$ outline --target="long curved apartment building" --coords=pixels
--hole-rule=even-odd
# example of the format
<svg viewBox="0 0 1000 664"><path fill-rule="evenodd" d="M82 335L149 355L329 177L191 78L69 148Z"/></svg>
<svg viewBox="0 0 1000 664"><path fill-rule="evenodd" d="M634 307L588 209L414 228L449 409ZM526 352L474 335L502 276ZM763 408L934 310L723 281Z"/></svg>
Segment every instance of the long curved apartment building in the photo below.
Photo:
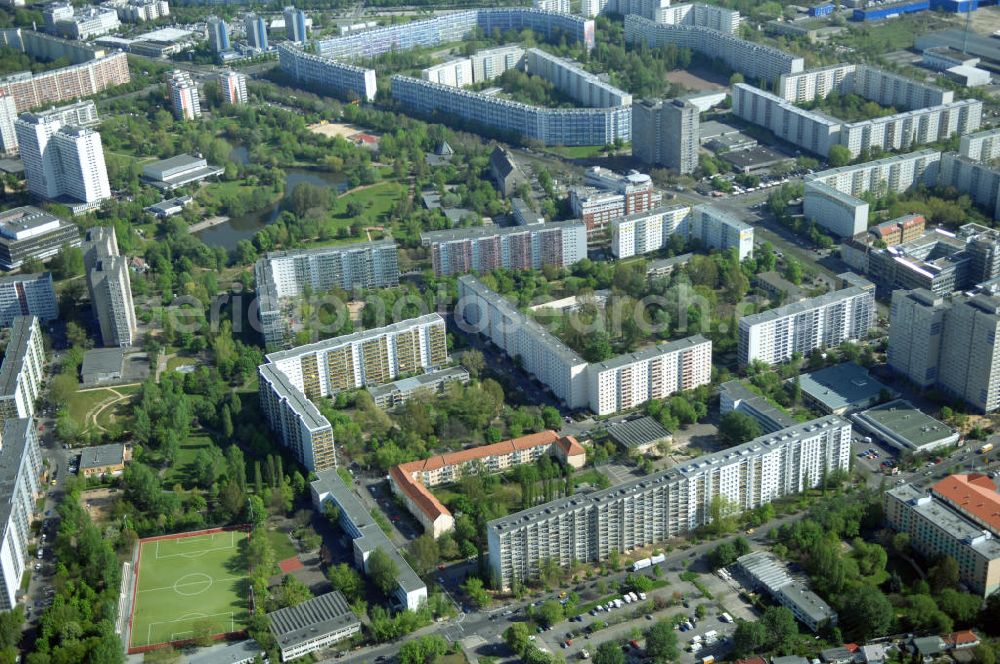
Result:
<svg viewBox="0 0 1000 664"><path fill-rule="evenodd" d="M661 542L711 522L711 503L718 496L724 496L742 511L755 508L779 498L818 486L831 471L848 469L850 460L851 423L833 414L777 431L721 452L698 457L680 465L600 491L558 499L487 523L490 571L495 580L503 589L538 577L540 563L546 559L566 568L575 561L593 562L607 559L612 552L624 553Z"/></svg>
<svg viewBox="0 0 1000 664"><path fill-rule="evenodd" d="M518 31L528 28L550 40L563 36L572 41L581 42L589 49L594 47L594 21L577 16L529 8L508 7L475 9L440 15L429 19L381 27L357 33L316 41L316 53L308 53L294 45L279 46L279 60L281 69L300 82L310 84L336 95L367 100L374 99L376 88L376 72L361 65L367 60L391 52L398 52L420 47L431 47L464 40L477 31L490 35L495 31Z"/></svg>

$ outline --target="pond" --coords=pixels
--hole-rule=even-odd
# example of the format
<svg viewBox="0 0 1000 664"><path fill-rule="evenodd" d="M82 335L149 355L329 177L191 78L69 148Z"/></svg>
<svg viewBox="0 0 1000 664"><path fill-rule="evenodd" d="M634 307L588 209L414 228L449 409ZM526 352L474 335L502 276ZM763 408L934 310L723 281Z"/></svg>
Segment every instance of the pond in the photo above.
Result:
<svg viewBox="0 0 1000 664"><path fill-rule="evenodd" d="M232 251L240 240L249 239L265 226L275 222L287 205L288 199L297 184L304 183L334 188L339 192L345 191L348 186L344 174L300 168L286 168L284 197L276 203L258 211L230 219L226 222L206 229L197 233L198 237L209 246L218 246ZM248 153L245 147L240 146L233 149L231 159L240 163L247 163Z"/></svg>

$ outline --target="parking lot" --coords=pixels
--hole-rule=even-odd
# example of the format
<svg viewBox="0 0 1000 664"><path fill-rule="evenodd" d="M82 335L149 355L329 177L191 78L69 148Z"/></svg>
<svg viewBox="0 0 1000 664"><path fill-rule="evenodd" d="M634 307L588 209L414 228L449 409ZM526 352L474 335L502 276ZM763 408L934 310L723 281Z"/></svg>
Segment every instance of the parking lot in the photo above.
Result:
<svg viewBox="0 0 1000 664"><path fill-rule="evenodd" d="M713 655L719 660L729 652L736 619L752 619L755 615L752 607L739 597L739 584L726 582L712 574L700 574L697 580L711 593L712 599L703 597L699 589L680 577L683 570L675 565L658 578L667 585L647 592L647 599L606 610L594 610L558 624L554 628L536 633L534 641L537 647L553 652L559 652L568 659L582 659L584 649L592 656L600 644L607 641L621 641L629 661L637 662L642 660L644 640L642 633L658 620L680 620L681 616L692 625L690 629L682 625L677 627L678 648L683 651L678 661L688 664L701 661L702 656ZM703 644L697 653L691 652L691 645L696 642ZM705 606L702 619L697 619L700 604ZM728 613L732 620L727 622L722 619L721 613ZM649 610L651 602L666 608ZM606 627L594 630L594 624L608 623ZM506 627L505 623L499 628L500 636ZM713 637L705 638L708 633L714 633ZM644 572L652 578L657 578L649 572ZM621 598L621 592L611 596Z"/></svg>

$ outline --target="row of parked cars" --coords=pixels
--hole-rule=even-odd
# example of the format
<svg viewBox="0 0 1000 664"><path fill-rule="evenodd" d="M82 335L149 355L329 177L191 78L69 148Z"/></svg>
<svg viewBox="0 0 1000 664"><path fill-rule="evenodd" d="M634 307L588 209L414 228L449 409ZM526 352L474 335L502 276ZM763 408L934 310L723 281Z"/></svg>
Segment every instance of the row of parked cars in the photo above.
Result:
<svg viewBox="0 0 1000 664"><path fill-rule="evenodd" d="M636 592L630 592L623 595L621 598L612 600L603 605L599 605L590 611L590 614L596 616L599 612L612 610L634 602L642 601L646 600L647 596L645 592L634 593Z"/></svg>

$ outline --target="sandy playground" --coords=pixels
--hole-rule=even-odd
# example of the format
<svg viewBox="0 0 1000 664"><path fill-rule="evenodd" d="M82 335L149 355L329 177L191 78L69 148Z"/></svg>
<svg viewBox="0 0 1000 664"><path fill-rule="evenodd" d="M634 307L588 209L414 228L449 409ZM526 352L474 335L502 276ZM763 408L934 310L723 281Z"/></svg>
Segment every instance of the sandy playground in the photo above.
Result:
<svg viewBox="0 0 1000 664"><path fill-rule="evenodd" d="M338 136L349 138L363 131L359 128L351 124L341 123L322 122L308 126L309 131L331 138Z"/></svg>

